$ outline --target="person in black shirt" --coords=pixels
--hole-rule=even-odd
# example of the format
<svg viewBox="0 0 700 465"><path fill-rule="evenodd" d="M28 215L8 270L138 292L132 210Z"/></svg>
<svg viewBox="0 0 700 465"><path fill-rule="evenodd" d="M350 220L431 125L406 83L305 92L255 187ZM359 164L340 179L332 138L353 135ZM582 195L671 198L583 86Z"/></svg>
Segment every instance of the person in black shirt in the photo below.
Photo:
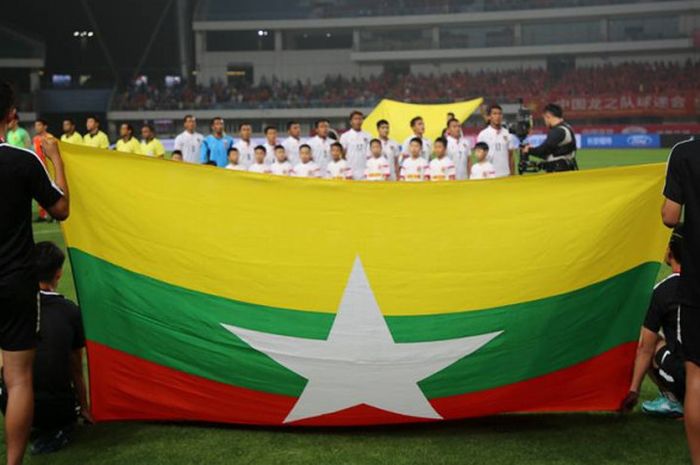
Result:
<svg viewBox="0 0 700 465"><path fill-rule="evenodd" d="M679 309L679 326L678 337L685 359L686 381L686 392L684 405L686 433L692 458L694 465L700 465L700 141L692 139L678 144L672 149L668 162L664 195L666 199L662 208L662 221L669 227L675 227L680 221L684 210L684 256L678 291Z"/></svg>
<svg viewBox="0 0 700 465"><path fill-rule="evenodd" d="M92 418L89 411L82 365L83 350L85 346L85 339L80 310L76 305L56 292L62 274L65 255L56 245L50 242L41 242L35 246L35 260L40 289L41 310L40 321L40 338L35 359L33 384L35 396L32 453L49 453L59 450L68 443L71 433L79 415L92 423ZM2 396L2 406L4 407L6 399Z"/></svg>
<svg viewBox="0 0 700 465"><path fill-rule="evenodd" d="M522 153L543 159L542 167L547 172L556 172L577 170L576 152L577 148L576 143L575 133L572 127L564 121L562 108L556 104L551 103L545 106L543 113L543 117L545 124L549 129L545 140L539 147L533 147L528 144L522 148Z"/></svg>
<svg viewBox="0 0 700 465"><path fill-rule="evenodd" d="M52 162L55 172L55 181L51 180L43 164L33 152L0 143L0 347L2 351L4 379L7 387L8 405L5 421L5 434L7 446L7 461L8 465L21 464L29 435L33 410L32 367L37 342L38 304L38 284L32 263L34 245L31 222L31 203L33 198L57 220L65 220L69 212L68 190L62 161L56 139L47 133L42 140L42 148L46 157ZM7 126L16 113L13 89L6 83L0 80L0 139L4 139Z"/></svg>
<svg viewBox="0 0 700 465"><path fill-rule="evenodd" d="M678 306L677 291L680 278L683 250L683 233L681 225L675 228L667 250L665 260L673 271L669 276L655 286L650 303L640 334L640 338L629 392L621 404L620 410L624 413L631 411L638 401L640 387L646 373L659 388L662 394L656 400L644 402L642 408L643 412L661 416L678 417L683 416L683 402L685 391L685 373L682 354L677 339Z"/></svg>

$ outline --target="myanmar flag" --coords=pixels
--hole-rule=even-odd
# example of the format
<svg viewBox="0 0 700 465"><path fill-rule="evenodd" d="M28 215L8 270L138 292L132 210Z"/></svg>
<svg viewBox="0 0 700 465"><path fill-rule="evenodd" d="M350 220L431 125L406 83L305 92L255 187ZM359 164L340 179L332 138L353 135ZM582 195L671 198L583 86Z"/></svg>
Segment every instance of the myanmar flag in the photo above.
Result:
<svg viewBox="0 0 700 465"><path fill-rule="evenodd" d="M454 419L509 412L616 410L628 387L638 333L669 235L659 218L664 167L651 165L472 182L422 183L367 183L274 177L185 164L62 144L72 198L72 215L63 225L86 329L93 414L99 420L183 420L271 425L362 425Z"/></svg>

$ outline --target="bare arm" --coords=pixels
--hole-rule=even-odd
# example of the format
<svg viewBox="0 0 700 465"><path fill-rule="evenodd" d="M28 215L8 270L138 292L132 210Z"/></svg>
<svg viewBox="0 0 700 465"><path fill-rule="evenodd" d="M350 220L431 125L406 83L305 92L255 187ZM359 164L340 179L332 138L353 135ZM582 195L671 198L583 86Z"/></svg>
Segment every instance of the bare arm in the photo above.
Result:
<svg viewBox="0 0 700 465"><path fill-rule="evenodd" d="M84 379L82 360L83 353L83 349L75 349L71 355L71 375L73 384L81 410L81 414L85 419L87 421L92 423L93 421L89 408L87 397L87 392Z"/></svg>
<svg viewBox="0 0 700 465"><path fill-rule="evenodd" d="M509 161L510 175L515 175L515 171L514 154L514 149L513 151L512 149L508 151Z"/></svg>
<svg viewBox="0 0 700 465"><path fill-rule="evenodd" d="M682 205L678 203L667 198L664 203L662 207L661 213L663 222L667 227L672 228L676 226L680 222L682 209Z"/></svg>
<svg viewBox="0 0 700 465"><path fill-rule="evenodd" d="M52 217L60 221L67 219L69 212L69 192L62 158L61 157L57 139L50 135L46 135L42 140L42 147L45 155L52 163L54 167L54 183L63 191L63 196L53 205L46 208Z"/></svg>
<svg viewBox="0 0 700 465"><path fill-rule="evenodd" d="M658 339L658 335L646 328L642 328L635 361L633 374L630 386L629 391L638 392L644 377L648 371L652 364L652 360L654 356Z"/></svg>

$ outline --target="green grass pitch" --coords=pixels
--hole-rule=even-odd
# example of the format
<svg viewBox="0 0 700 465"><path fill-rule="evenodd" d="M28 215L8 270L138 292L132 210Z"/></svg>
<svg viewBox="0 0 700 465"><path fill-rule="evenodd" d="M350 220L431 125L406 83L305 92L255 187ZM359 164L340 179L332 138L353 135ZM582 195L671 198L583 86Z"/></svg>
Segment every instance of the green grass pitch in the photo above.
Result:
<svg viewBox="0 0 700 465"><path fill-rule="evenodd" d="M301 430L181 424L135 423L107 423L78 429L72 444L58 454L28 458L26 463L59 465L90 464L323 464L383 464L392 465L409 464L552 465L579 464L602 465L643 463L668 465L689 463L682 421L650 418L637 411L625 417L609 414L592 414L504 415L495 417L429 425L333 430ZM590 150L579 152L581 169L666 161L668 150ZM35 240L52 240L64 246L57 224L35 226ZM71 298L75 296L71 271L67 266L60 291ZM653 398L657 393L651 384L645 383L641 400ZM663 268L660 277L669 271Z"/></svg>

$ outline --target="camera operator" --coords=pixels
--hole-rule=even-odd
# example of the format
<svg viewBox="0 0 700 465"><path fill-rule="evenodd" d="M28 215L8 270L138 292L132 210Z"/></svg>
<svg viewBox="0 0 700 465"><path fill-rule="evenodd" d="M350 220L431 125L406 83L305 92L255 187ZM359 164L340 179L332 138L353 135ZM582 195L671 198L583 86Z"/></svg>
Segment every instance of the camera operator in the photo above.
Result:
<svg viewBox="0 0 700 465"><path fill-rule="evenodd" d="M578 166L576 160L576 142L574 130L569 124L564 121L562 108L558 105L551 103L546 105L543 111L543 118L546 126L549 128L546 139L539 147L532 147L528 144L522 148L522 153L527 156L534 156L545 160L541 164L542 168L547 172L557 172L577 170Z"/></svg>

